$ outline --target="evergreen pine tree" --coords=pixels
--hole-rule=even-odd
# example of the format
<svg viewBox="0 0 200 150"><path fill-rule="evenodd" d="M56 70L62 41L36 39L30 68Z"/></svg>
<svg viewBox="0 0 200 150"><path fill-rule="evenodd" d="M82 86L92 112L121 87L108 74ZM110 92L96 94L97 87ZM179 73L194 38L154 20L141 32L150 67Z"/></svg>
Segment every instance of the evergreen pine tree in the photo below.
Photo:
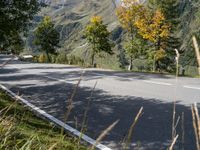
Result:
<svg viewBox="0 0 200 150"><path fill-rule="evenodd" d="M168 24L170 24L169 37L166 39L165 44L166 48L165 50L167 54L166 58L162 60L164 65L165 63L165 67L172 66L172 65L174 62L175 53L174 49L180 49L181 43L180 36L179 38L178 34L181 29L180 28L180 18L181 14L179 10L180 8L180 1L178 0L149 0L149 6L151 9L155 9L159 8L161 10L165 17Z"/></svg>

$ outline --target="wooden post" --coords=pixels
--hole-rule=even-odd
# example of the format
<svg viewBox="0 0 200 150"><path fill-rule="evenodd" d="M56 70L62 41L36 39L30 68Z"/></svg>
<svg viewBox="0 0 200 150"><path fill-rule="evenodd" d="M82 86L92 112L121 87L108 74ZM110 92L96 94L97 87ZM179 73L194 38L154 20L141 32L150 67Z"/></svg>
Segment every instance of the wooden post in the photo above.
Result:
<svg viewBox="0 0 200 150"><path fill-rule="evenodd" d="M198 44L195 36L193 36L193 42L196 54L197 58L198 66L198 70L200 76L200 53Z"/></svg>

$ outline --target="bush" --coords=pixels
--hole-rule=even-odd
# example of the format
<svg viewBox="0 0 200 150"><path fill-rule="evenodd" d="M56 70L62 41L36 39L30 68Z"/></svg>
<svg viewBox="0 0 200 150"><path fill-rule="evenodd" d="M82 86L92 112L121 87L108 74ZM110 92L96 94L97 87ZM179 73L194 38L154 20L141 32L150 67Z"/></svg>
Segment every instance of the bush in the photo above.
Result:
<svg viewBox="0 0 200 150"><path fill-rule="evenodd" d="M39 56L34 56L33 58L33 62L38 63L39 61Z"/></svg>
<svg viewBox="0 0 200 150"><path fill-rule="evenodd" d="M50 54L51 63L56 63L57 55L54 54Z"/></svg>
<svg viewBox="0 0 200 150"><path fill-rule="evenodd" d="M185 65L185 74L191 76L197 76L198 74L198 68L195 66L191 66L187 65L186 67Z"/></svg>
<svg viewBox="0 0 200 150"><path fill-rule="evenodd" d="M149 63L148 60L139 59L135 59L133 62L133 70L140 71L148 71L152 68L151 67Z"/></svg>
<svg viewBox="0 0 200 150"><path fill-rule="evenodd" d="M47 63L48 62L48 58L46 54L41 54L40 56L39 54L38 62L41 63Z"/></svg>
<svg viewBox="0 0 200 150"><path fill-rule="evenodd" d="M54 62L61 64L68 64L69 62L67 56L67 54L65 53L59 53L57 57L56 56L56 61Z"/></svg>
<svg viewBox="0 0 200 150"><path fill-rule="evenodd" d="M79 65L83 66L84 64L84 60L79 57L78 57L74 55L68 55L69 64L74 65Z"/></svg>
<svg viewBox="0 0 200 150"><path fill-rule="evenodd" d="M65 53L61 53L56 57L56 61L55 62L59 64L66 64L75 65L79 65L83 66L84 64L84 60L77 56L73 55L68 55Z"/></svg>

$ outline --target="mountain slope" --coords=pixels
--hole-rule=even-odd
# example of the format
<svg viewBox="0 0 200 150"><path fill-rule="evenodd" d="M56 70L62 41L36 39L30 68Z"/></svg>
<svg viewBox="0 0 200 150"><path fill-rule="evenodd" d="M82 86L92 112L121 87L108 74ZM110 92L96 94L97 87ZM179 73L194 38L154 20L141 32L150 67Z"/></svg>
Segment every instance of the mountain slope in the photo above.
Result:
<svg viewBox="0 0 200 150"><path fill-rule="evenodd" d="M76 39L80 38L80 31L81 33L89 21L90 17L94 15L98 15L102 16L106 24L108 24L111 30L114 28L116 20L114 7L112 1L110 0L100 0L102 1L94 0L72 0L74 1L68 0L64 0L66 1L60 1L60 3L56 2L57 3L51 3L50 7L48 7L42 10L41 15L51 15L54 20L56 25L60 32L61 36L61 38L65 44L64 45L67 49L69 42L65 43L66 39L72 41L76 40ZM81 45L81 42L80 44L77 45ZM75 48L74 45L73 48ZM73 38L76 37L75 39Z"/></svg>
<svg viewBox="0 0 200 150"><path fill-rule="evenodd" d="M115 14L115 6L112 0L40 0L47 3L48 7L42 9L42 10L36 18L35 20L39 22L43 16L48 15L52 17L60 33L61 43L61 47L59 50L79 56L88 61L90 47L86 40L83 36L85 27L89 21L92 16L97 15L102 16L104 21L108 26L108 28L111 32L111 37L114 41L116 45L114 49L116 55L110 56L104 56L103 61L107 66L108 64L117 69L121 64L122 66L126 65L126 61L124 51L122 47L122 43L125 38L123 29L119 25L117 18ZM200 21L200 0L183 0L180 5L181 19L180 17L181 23L180 22L181 29L179 35L182 41L181 51L183 52L181 55L181 64L185 66L192 65L195 73L196 67L196 60L194 50L192 44L191 37L195 34L200 38L200 27L199 29Z"/></svg>
<svg viewBox="0 0 200 150"><path fill-rule="evenodd" d="M37 22L41 21L42 17L47 15L52 17L55 23L56 27L60 33L61 47L58 51L62 51L76 55L88 61L89 55L90 55L89 50L91 49L89 45L84 37L84 31L86 26L89 22L91 17L95 15L102 16L104 22L108 27L109 31L111 31L111 39L118 43L115 49L116 55L110 56L113 57L112 62L107 62L106 64L111 63L109 64L113 65L113 60L117 68L119 65L117 56L119 52L118 49L122 32L123 32L117 20L115 13L115 3L113 3L113 0L57 0L54 1L42 1L47 3L47 7L42 9L38 16L35 17ZM30 42L33 41L32 38L28 41Z"/></svg>

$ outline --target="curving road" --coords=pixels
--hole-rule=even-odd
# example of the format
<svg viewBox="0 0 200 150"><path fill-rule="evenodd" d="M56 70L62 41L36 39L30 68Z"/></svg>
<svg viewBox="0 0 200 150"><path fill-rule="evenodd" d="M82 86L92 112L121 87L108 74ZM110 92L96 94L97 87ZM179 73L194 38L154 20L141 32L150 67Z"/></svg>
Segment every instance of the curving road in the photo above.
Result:
<svg viewBox="0 0 200 150"><path fill-rule="evenodd" d="M176 130L179 135L179 139L175 149L181 149L183 148L192 150L195 149L195 142L191 119L190 105L195 102L200 103L200 79L179 77L177 82L173 76L165 75L148 74L140 73L128 73L97 69L84 69L73 66L52 64L37 64L21 62L16 59L0 70L0 84L4 85L14 92L19 94L35 105L61 120L63 120L64 113L66 110L67 101L71 95L74 87L84 70L83 78L74 98L72 111L68 120L68 124L80 130L86 106L90 97L92 89L96 81L97 84L92 97L87 117L87 121L86 134L95 139L107 127L116 120L121 119L117 125L102 142L104 144L114 149L122 149L123 141L126 136L130 126L140 107L144 107L144 112L138 123L134 129L133 136L130 149L153 150L162 149L166 149L170 142L171 134L172 114L173 102L175 98L177 102L177 118L184 113L184 131L185 135L183 139L182 121L181 118ZM0 55L0 64L9 59L11 56Z"/></svg>

